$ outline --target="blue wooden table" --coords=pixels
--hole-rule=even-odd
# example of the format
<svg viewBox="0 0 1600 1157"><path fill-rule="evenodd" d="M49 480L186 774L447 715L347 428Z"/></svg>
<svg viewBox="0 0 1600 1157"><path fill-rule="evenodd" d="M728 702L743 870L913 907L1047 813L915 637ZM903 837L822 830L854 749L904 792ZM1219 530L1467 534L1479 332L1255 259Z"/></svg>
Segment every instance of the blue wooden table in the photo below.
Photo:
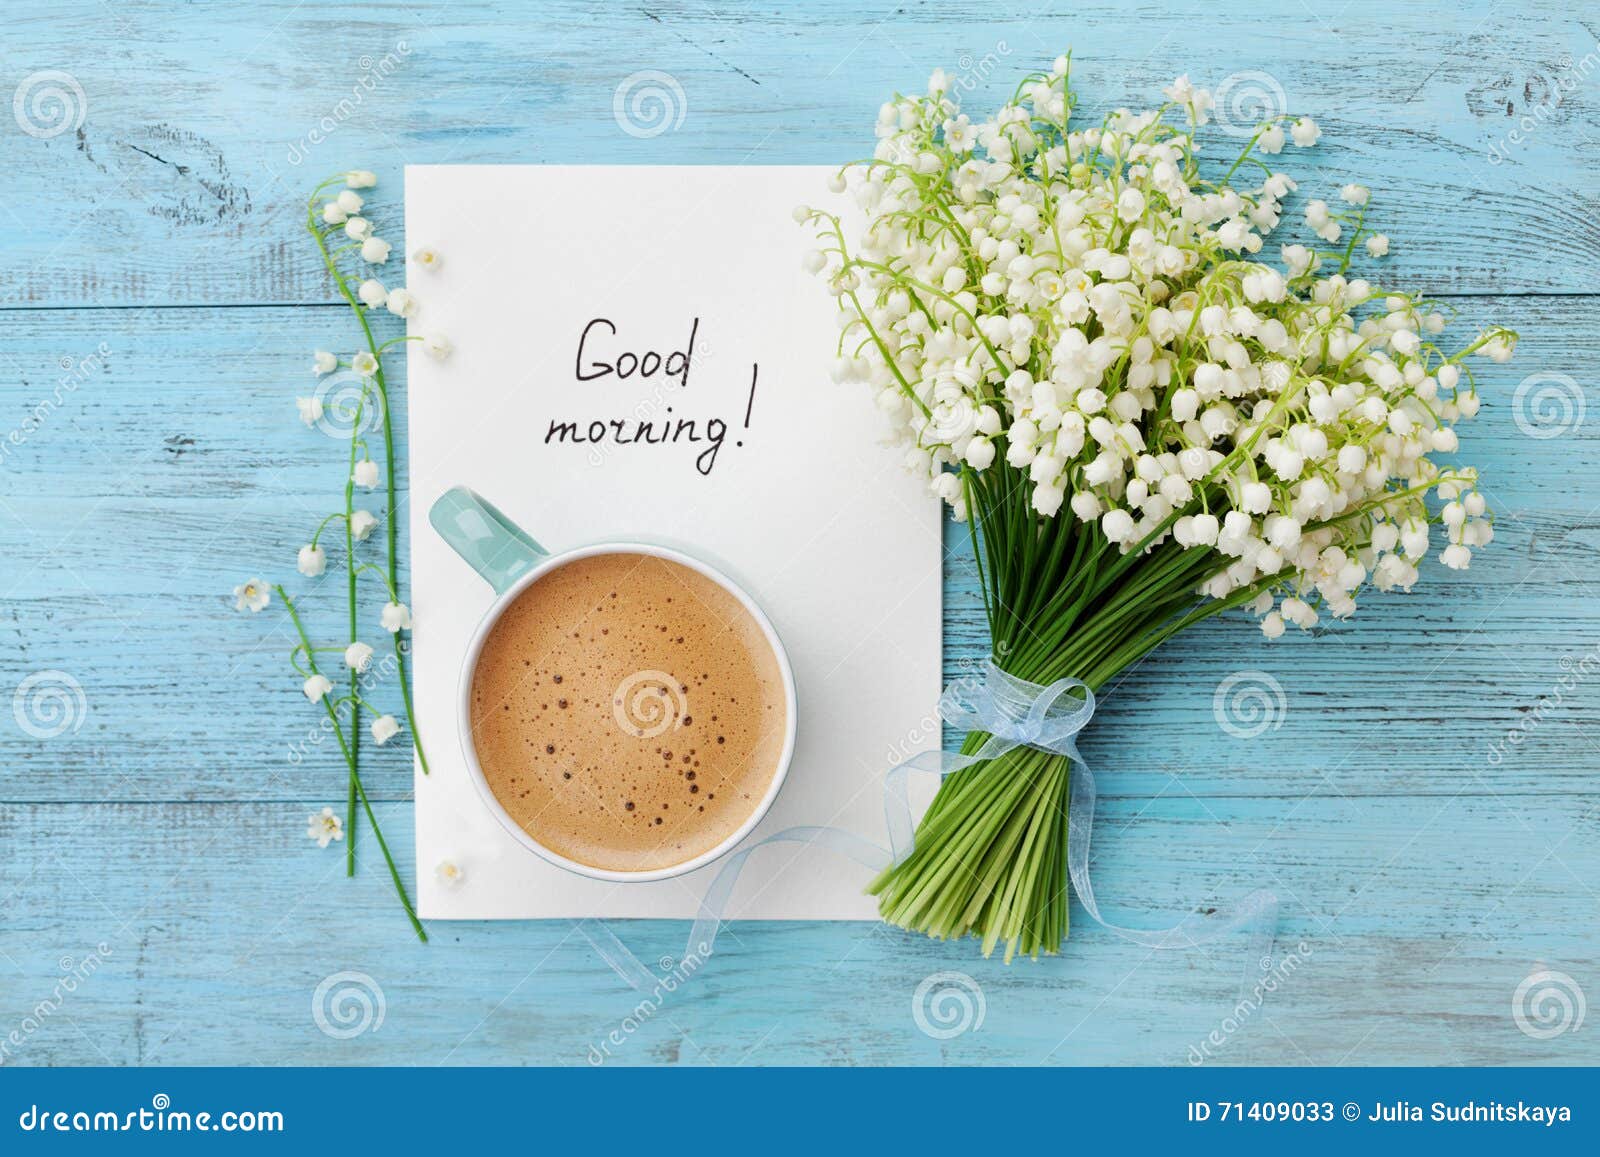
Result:
<svg viewBox="0 0 1600 1157"><path fill-rule="evenodd" d="M294 551L344 478L335 444L293 420L312 348L350 346L349 322L301 231L297 205L325 173L358 165L380 173L372 215L396 235L405 162L789 163L834 161L863 153L879 101L942 64L961 77L976 111L1008 95L1017 76L1071 46L1089 112L1150 101L1180 71L1204 84L1255 71L1326 128L1321 147L1282 158L1310 196L1362 179L1394 244L1388 276L1449 299L1468 327L1501 320L1524 334L1517 360L1485 372L1483 413L1463 437L1499 518L1496 541L1461 575L1430 566L1415 594L1371 600L1354 623L1267 646L1245 621L1212 622L1143 664L1110 693L1085 747L1105 794L1094 865L1105 903L1144 925L1263 884L1285 898L1279 949L1299 962L1257 1006L1237 1007L1241 945L1154 955L1080 920L1059 959L1009 965L870 924L738 925L696 984L624 1034L621 1063L1417 1063L1597 1063L1600 1036L1514 1016L1552 990L1600 999L1600 819L1593 778L1600 761L1600 428L1590 392L1600 340L1600 26L1569 4L1154 6L1043 16L1030 4L601 5L590 3L119 5L61 0L9 23L0 51L0 93L17 92L0 143L0 695L70 679L65 727L0 710L0 1064L582 1063L638 1003L566 923L434 924L429 946L412 939L369 840L356 880L305 836L306 814L344 798L337 757L290 758L312 717L287 666L283 610L237 615L229 591L250 574L290 578ZM649 138L622 132L612 110L618 84L641 69L668 73L682 89L682 124ZM1237 671L1262 671L1283 689L1278 725L1251 739L1225 733L1212 711L1217 686ZM365 974L382 994L383 1020L347 1040L320 1030L312 1006L319 983L343 971ZM394 746L365 753L365 781L410 876L410 754ZM983 1020L957 1035L924 1032L914 1011L919 985L954 970L982 992ZM963 541L950 535L946 664L982 653L981 614ZM683 924L636 924L626 933L647 960L682 946ZM338 621L337 582L305 608Z"/></svg>

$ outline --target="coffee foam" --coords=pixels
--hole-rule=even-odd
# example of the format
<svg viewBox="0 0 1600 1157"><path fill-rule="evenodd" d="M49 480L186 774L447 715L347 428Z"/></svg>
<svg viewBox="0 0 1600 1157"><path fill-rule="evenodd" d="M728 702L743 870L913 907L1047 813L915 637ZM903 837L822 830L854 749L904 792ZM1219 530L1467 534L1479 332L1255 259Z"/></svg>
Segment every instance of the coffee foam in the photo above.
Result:
<svg viewBox="0 0 1600 1157"><path fill-rule="evenodd" d="M491 790L515 822L542 846L584 865L618 871L643 871L681 864L725 842L756 810L779 768L788 723L783 678L765 632L737 597L696 570L656 556L615 552L575 560L540 578L505 609L484 642L473 677L470 716L477 759Z"/></svg>

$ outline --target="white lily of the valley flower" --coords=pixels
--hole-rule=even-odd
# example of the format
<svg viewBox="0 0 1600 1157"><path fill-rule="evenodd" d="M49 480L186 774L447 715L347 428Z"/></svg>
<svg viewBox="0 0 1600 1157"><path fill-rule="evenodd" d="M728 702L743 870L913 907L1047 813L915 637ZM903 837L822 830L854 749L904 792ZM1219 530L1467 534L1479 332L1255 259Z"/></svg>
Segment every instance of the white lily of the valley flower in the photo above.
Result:
<svg viewBox="0 0 1600 1157"><path fill-rule="evenodd" d="M442 265L442 257L436 250L430 247L420 247L411 254L411 263L417 268L430 271L436 270Z"/></svg>
<svg viewBox="0 0 1600 1157"><path fill-rule="evenodd" d="M369 237L362 244L360 254L363 260L375 264L387 262L391 249L390 243L376 237Z"/></svg>
<svg viewBox="0 0 1600 1157"><path fill-rule="evenodd" d="M315 375L320 376L333 372L337 367L338 363L336 355L328 351L318 350L314 352L314 359L312 371Z"/></svg>
<svg viewBox="0 0 1600 1157"><path fill-rule="evenodd" d="M381 623L384 629L394 634L403 629L410 629L412 625L411 615L405 604L393 602L385 603L381 613Z"/></svg>
<svg viewBox="0 0 1600 1157"><path fill-rule="evenodd" d="M348 215L342 207L335 201L331 201L324 204L321 214L324 223L331 225L340 225L346 222Z"/></svg>
<svg viewBox="0 0 1600 1157"><path fill-rule="evenodd" d="M308 577L317 577L324 573L326 566L326 551L319 546L308 544L299 549L297 560L297 568L300 573Z"/></svg>
<svg viewBox="0 0 1600 1157"><path fill-rule="evenodd" d="M373 654L373 647L363 642L358 641L350 644L343 653L344 661L347 667L358 672L365 672L370 664Z"/></svg>
<svg viewBox="0 0 1600 1157"><path fill-rule="evenodd" d="M935 83L936 96L895 98L878 112L876 165L859 167L849 188L866 218L854 248L831 236L832 214L804 207L795 220L819 228L823 244L802 259L837 301L847 354L832 367L836 381L868 383L906 448L906 462L962 518L967 493L958 473L1000 470L1020 471L1036 516L1093 522L1120 549L1211 551L1215 567L1198 586L1211 599L1247 593L1268 637L1350 614L1363 587L1410 588L1428 551L1429 495L1454 506L1447 565L1462 566L1493 530L1464 500L1476 487L1470 470L1429 458L1456 450L1456 423L1475 414L1480 401L1439 341L1446 317L1433 303L1369 281L1328 246L1353 229L1371 258L1389 253L1388 237L1368 232L1363 214L1373 198L1367 185L1345 184L1334 200L1291 206L1297 183L1284 173L1236 167L1220 185L1191 181L1215 98L1181 76L1165 92L1181 110L1113 111L1100 128L1058 128L1070 103L1064 67L1023 87L995 116L976 124L959 112L961 84ZM1317 144L1322 130L1311 118L1273 117L1253 137L1258 155ZM1491 329L1467 349L1489 361L1512 357L1515 334ZM1267 236L1302 212L1318 242L1266 247ZM925 235L903 225L921 213L953 214L961 229Z"/></svg>
<svg viewBox="0 0 1600 1157"><path fill-rule="evenodd" d="M372 721L370 728L374 741L381 746L399 732L400 728L398 721L393 715L385 714Z"/></svg>
<svg viewBox="0 0 1600 1157"><path fill-rule="evenodd" d="M357 294L362 303L372 309L377 309L384 306L388 297L388 292L381 282L374 279L365 279L358 288Z"/></svg>
<svg viewBox="0 0 1600 1157"><path fill-rule="evenodd" d="M349 238L356 241L365 241L372 233L372 225L369 219L357 216L349 218L344 224L344 231Z"/></svg>
<svg viewBox="0 0 1600 1157"><path fill-rule="evenodd" d="M318 843L319 848L326 848L331 841L343 839L343 820L336 815L331 807L324 807L321 812L310 816L308 822L307 836Z"/></svg>
<svg viewBox="0 0 1600 1157"><path fill-rule="evenodd" d="M236 610L248 610L255 614L264 609L270 601L270 587L259 578L254 578L234 588Z"/></svg>
<svg viewBox="0 0 1600 1157"><path fill-rule="evenodd" d="M296 397L296 403L300 419L308 427L315 426L323 417L323 406L320 398L313 397Z"/></svg>
<svg viewBox="0 0 1600 1157"><path fill-rule="evenodd" d="M336 200L340 208L350 215L358 214L364 206L364 200L361 196L350 189L339 191Z"/></svg>
<svg viewBox="0 0 1600 1157"><path fill-rule="evenodd" d="M303 692L311 703L319 703L332 689L332 682L320 673L312 675L306 679L303 685Z"/></svg>
<svg viewBox="0 0 1600 1157"><path fill-rule="evenodd" d="M365 458L355 464L352 474L352 480L356 485L370 489L376 487L380 481L379 468L376 462L369 458Z"/></svg>
<svg viewBox="0 0 1600 1157"><path fill-rule="evenodd" d="M353 538L357 541L365 541L379 524L377 517L368 511L359 509L354 511L350 517L349 526Z"/></svg>
<svg viewBox="0 0 1600 1157"><path fill-rule="evenodd" d="M437 881L446 888L457 888L465 881L465 873L458 864L450 860L443 860L436 865L435 874Z"/></svg>
<svg viewBox="0 0 1600 1157"><path fill-rule="evenodd" d="M364 170L350 170L345 175L345 181L349 188L356 189L373 187L377 182L377 178L374 173Z"/></svg>
<svg viewBox="0 0 1600 1157"><path fill-rule="evenodd" d="M431 334L423 336L422 345L425 352L436 359L441 360L448 358L453 351L453 347L447 338L440 334Z"/></svg>
<svg viewBox="0 0 1600 1157"><path fill-rule="evenodd" d="M419 303L413 294L405 287L398 287L389 291L386 307L392 313L403 318L410 318L415 316L419 307Z"/></svg>
<svg viewBox="0 0 1600 1157"><path fill-rule="evenodd" d="M368 351L361 351L351 356L351 369L360 376L367 378L374 376L378 372L379 363L376 357Z"/></svg>

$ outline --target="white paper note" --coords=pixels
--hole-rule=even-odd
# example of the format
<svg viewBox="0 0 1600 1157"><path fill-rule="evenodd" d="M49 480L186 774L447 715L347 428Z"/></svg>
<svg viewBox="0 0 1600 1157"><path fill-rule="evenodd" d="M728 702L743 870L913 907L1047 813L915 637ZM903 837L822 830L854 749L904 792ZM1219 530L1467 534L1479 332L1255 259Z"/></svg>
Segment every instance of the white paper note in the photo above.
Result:
<svg viewBox="0 0 1600 1157"><path fill-rule="evenodd" d="M686 548L741 581L772 619L792 658L799 699L797 752L778 802L751 840L793 825L836 825L886 845L881 784L889 759L938 745L932 715L940 688L941 549L938 505L880 441L884 426L865 387L831 382L835 309L821 282L799 268L811 234L790 219L794 204L825 198L826 169L807 167L411 166L406 171L406 243L442 254L438 270L408 269L407 284L422 304L409 333L448 335L455 353L440 362L409 344L410 508L415 702L432 774L415 776L419 909L424 918L691 917L718 864L664 883L620 884L591 880L550 865L512 839L478 798L461 753L456 695L464 653L494 595L426 522L433 500L455 484L476 489L551 551L612 538L661 542ZM726 914L743 918L820 919L875 917L864 869L827 851L783 842L752 855ZM640 417L667 417L695 419L700 441L619 444L614 418L630 433ZM625 379L598 369L684 349L694 333L688 386L634 372ZM434 876L444 859L461 866L465 881L446 888ZM588 441L593 421L608 424L601 441ZM560 432L572 421L584 441Z"/></svg>

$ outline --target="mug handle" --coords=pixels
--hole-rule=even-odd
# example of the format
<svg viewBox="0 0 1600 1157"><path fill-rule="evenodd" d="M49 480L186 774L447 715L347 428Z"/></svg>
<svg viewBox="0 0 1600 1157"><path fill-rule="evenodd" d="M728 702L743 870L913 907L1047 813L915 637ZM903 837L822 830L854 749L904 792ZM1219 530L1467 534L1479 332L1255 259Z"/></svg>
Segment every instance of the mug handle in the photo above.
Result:
<svg viewBox="0 0 1600 1157"><path fill-rule="evenodd" d="M446 492L430 508L429 521L442 538L500 594L510 588L517 579L531 569L549 553L495 507L468 488L458 486Z"/></svg>

